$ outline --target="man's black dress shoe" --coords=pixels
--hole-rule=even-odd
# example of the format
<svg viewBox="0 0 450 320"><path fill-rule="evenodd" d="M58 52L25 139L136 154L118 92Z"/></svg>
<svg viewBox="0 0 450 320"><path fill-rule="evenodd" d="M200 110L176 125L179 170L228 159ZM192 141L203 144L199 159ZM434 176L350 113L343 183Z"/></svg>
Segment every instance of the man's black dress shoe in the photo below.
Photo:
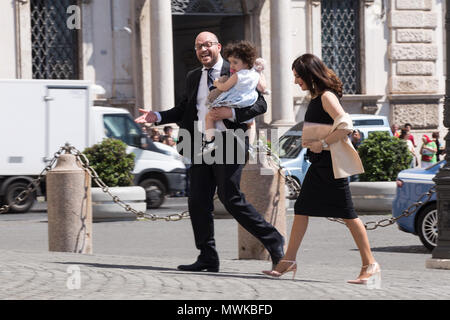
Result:
<svg viewBox="0 0 450 320"><path fill-rule="evenodd" d="M282 259L284 257L284 253L282 252L280 253L283 253L283 254L278 254L274 256L274 255L271 256L272 264L272 269L275 269L276 266Z"/></svg>
<svg viewBox="0 0 450 320"><path fill-rule="evenodd" d="M219 272L219 264L200 262L202 261L196 261L195 263L188 265L180 265L178 266L178 270L185 271L202 271L206 270L208 272Z"/></svg>
<svg viewBox="0 0 450 320"><path fill-rule="evenodd" d="M275 250L271 252L270 253L273 268L272 269L276 268L275 267L281 260L284 256L284 237L283 237L281 242L281 246L278 247L277 250Z"/></svg>

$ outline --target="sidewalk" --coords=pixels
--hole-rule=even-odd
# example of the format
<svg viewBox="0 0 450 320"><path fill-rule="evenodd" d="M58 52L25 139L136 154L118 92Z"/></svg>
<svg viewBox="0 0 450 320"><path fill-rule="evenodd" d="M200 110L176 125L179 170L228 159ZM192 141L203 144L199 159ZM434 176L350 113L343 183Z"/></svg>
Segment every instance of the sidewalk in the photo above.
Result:
<svg viewBox="0 0 450 320"><path fill-rule="evenodd" d="M432 256L421 245L417 237L397 231L396 226L368 232L375 255L383 270L381 289L370 290L365 286L347 285L346 280L356 277L359 272L360 259L350 234L344 226L319 218L311 218L308 231L298 257L299 269L294 281L289 275L280 279L270 279L261 274L261 270L270 268L270 261L237 260L237 227L234 219L215 220L217 245L221 261L220 273L189 273L176 270L177 265L193 262L198 253L194 246L190 222L187 218L178 222L139 222L131 221L94 223L94 255L82 255L67 253L52 253L47 251L47 226L45 213L35 213L28 219L19 216L9 215L0 220L0 299L192 299L196 300L219 299L281 300L304 299L450 299L450 271L425 269L425 261ZM377 220L382 216L361 216L362 221ZM293 216L288 213L288 231L291 225ZM73 281L78 269L81 282Z"/></svg>

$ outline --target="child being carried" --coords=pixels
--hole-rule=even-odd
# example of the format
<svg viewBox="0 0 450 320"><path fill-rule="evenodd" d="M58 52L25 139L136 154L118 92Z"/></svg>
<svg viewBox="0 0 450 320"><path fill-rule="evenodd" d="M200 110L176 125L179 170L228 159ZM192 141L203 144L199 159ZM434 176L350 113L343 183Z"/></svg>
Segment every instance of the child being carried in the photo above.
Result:
<svg viewBox="0 0 450 320"><path fill-rule="evenodd" d="M252 106L258 100L258 94L257 89L263 93L267 92L265 79L262 71L264 68L263 59L256 59L256 48L248 41L239 41L239 42L228 44L224 49L224 56L230 63L230 71L232 75L227 79L221 78L215 80L213 84L216 88L209 93L207 104L208 108L222 107L241 108ZM214 119L209 111L205 118L205 136L202 153L204 154L210 152L218 147L214 143ZM250 126L255 122L253 118L245 122ZM258 68L255 65L256 60Z"/></svg>

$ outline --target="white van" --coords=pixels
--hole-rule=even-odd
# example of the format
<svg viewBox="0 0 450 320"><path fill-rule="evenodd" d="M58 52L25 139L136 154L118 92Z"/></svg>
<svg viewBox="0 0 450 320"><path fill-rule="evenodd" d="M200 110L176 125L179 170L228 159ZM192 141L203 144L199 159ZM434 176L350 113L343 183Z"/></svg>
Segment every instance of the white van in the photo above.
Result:
<svg viewBox="0 0 450 320"><path fill-rule="evenodd" d="M159 147L144 135L127 110L118 108L98 107L92 105L92 83L87 81L67 80L0 80L0 96L2 100L0 111L2 122L0 128L0 204L11 204L19 193L40 173L51 159L56 151L67 142L82 151L87 147L99 142L108 137L119 139L128 144L127 151L135 153L134 183L145 188L147 192L147 205L152 208L159 207L163 202L166 194L186 190L186 167L180 156ZM29 210L34 201L34 196L10 208L12 212L24 212ZM36 195L45 195L45 183L39 189Z"/></svg>

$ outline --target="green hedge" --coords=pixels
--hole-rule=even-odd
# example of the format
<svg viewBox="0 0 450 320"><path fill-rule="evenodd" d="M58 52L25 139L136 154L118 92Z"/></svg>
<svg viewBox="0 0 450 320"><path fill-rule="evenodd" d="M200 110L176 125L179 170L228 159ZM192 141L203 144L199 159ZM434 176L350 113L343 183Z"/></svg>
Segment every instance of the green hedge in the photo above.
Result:
<svg viewBox="0 0 450 320"><path fill-rule="evenodd" d="M366 173L360 175L360 181L395 181L399 172L402 170L409 168L413 157L409 151L405 140L390 136L388 132L372 132L367 139L363 140L362 144L358 148L358 152L362 161Z"/></svg>
<svg viewBox="0 0 450 320"><path fill-rule="evenodd" d="M127 154L126 149L127 145L121 141L116 139L109 138L102 141L102 142L84 150L84 153L88 159L90 164L95 170L105 184L110 187L125 186L129 186L133 185L133 177L132 173L134 166L134 160L135 156L133 153ZM92 186L97 187L96 183L92 180Z"/></svg>

